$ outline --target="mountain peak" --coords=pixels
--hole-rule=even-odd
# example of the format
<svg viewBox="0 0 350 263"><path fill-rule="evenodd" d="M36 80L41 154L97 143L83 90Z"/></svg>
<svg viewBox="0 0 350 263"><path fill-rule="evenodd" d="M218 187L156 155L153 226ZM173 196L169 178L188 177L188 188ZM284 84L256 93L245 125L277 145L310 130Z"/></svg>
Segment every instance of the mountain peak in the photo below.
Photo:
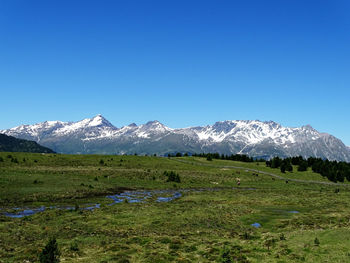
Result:
<svg viewBox="0 0 350 263"><path fill-rule="evenodd" d="M105 126L114 127L109 121L100 114L97 114L97 115L90 119L88 119L88 126L92 127L93 126Z"/></svg>
<svg viewBox="0 0 350 263"><path fill-rule="evenodd" d="M157 120L152 120L154 121L149 121L145 124L148 125L159 124L163 125Z"/></svg>
<svg viewBox="0 0 350 263"><path fill-rule="evenodd" d="M295 128L285 127L278 123L272 121L246 120L236 120L216 122L212 125L175 129L169 128L155 119L139 126L132 124L119 129L114 126L99 113L95 116L76 122L61 122L57 121L21 126L14 128L0 131L2 133L20 138L33 140L58 152L67 153L148 153L165 154L169 152L217 152L225 154L239 153L254 156L294 156L301 155L305 157L311 156L333 160L339 160L350 161L350 150L341 141L333 137L315 130L309 125Z"/></svg>

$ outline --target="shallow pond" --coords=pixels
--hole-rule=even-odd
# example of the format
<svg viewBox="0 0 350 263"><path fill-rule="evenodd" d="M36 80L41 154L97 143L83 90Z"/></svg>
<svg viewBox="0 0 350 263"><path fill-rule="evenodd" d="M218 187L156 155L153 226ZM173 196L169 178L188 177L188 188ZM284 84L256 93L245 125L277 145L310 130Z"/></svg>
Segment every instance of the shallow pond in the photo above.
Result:
<svg viewBox="0 0 350 263"><path fill-rule="evenodd" d="M261 224L256 222L250 225L256 228L260 228L261 226Z"/></svg>
<svg viewBox="0 0 350 263"><path fill-rule="evenodd" d="M221 188L204 188L200 189L183 189L177 190L173 189L165 190L142 190L126 191L113 195L109 195L105 198L111 199L112 203L108 204L109 206L124 202L127 203L136 203L153 202L151 201L160 202L169 202L179 198L185 193L190 192L215 191L228 190ZM0 212L0 215L2 215L13 218L19 218L32 215L49 209L72 210L93 210L101 207L99 203L94 204L84 204L77 206L53 206L45 207L47 206L42 206L38 208L32 208L26 207L9 209L9 210L4 212ZM230 188L233 190L255 190L257 189L251 188ZM0 207L0 211L2 210Z"/></svg>

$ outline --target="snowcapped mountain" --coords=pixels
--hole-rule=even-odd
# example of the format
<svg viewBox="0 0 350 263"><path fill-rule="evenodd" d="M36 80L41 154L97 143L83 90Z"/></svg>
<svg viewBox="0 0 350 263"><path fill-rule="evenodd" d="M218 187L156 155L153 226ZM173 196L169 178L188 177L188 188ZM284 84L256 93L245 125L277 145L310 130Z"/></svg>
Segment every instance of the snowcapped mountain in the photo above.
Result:
<svg viewBox="0 0 350 263"><path fill-rule="evenodd" d="M58 152L65 153L131 154L135 153L142 154L163 154L179 152L217 152L227 154L236 153L245 154L256 157L291 156L301 155L307 157L312 156L336 160L350 161L350 148L346 146L338 139L331 135L319 132L308 125L297 128L284 127L272 121L265 122L257 121L221 121L214 124L202 127L194 127L175 129L167 127L158 121L151 121L142 125L131 124L120 128L115 127L100 114L90 119L86 119L76 122L48 121L32 125L23 125L10 129L0 131L1 133L23 139L33 140Z"/></svg>

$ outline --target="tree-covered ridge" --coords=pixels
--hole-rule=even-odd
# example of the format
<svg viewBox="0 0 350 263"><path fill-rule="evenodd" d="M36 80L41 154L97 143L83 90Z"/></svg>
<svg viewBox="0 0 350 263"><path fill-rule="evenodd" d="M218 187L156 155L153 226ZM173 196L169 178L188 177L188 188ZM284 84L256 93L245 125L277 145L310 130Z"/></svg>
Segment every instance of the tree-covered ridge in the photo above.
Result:
<svg viewBox="0 0 350 263"><path fill-rule="evenodd" d="M0 134L0 151L3 152L22 152L43 153L54 153L54 151L48 148L44 147L33 141L24 140L22 139L18 139L14 137L5 135L4 134Z"/></svg>
<svg viewBox="0 0 350 263"><path fill-rule="evenodd" d="M196 154L196 153L191 156L198 157L204 157L208 159L206 160L216 159L227 160L245 162L254 162L254 158L247 155L241 154L234 154L228 155L216 153L204 153ZM262 161L260 160L255 160L258 161Z"/></svg>
<svg viewBox="0 0 350 263"><path fill-rule="evenodd" d="M306 171L310 167L313 172L321 174L324 177L333 182L342 182L346 179L350 182L350 163L334 161L325 160L320 158L309 157L308 159L304 159L304 158L300 156L298 157L291 157L283 159L278 157L275 157L268 161L266 161L266 166L273 168L280 168L282 172L288 171L293 172L293 165L298 165L298 171Z"/></svg>

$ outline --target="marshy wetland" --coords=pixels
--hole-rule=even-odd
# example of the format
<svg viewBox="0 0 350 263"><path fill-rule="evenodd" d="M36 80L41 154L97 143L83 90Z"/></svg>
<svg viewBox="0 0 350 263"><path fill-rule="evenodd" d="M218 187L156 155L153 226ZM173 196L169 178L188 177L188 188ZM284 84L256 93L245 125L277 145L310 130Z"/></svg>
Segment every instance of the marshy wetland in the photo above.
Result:
<svg viewBox="0 0 350 263"><path fill-rule="evenodd" d="M37 262L39 254L51 236L56 238L61 255L61 262L228 262L226 258L238 262L350 262L350 191L350 183L334 184L313 171L280 173L279 169L267 168L264 163L246 163L218 160L208 161L204 158L193 157L167 158L144 156L118 156L0 153L3 160L0 165L0 262ZM172 171L180 177L178 181L170 180L165 171Z"/></svg>

